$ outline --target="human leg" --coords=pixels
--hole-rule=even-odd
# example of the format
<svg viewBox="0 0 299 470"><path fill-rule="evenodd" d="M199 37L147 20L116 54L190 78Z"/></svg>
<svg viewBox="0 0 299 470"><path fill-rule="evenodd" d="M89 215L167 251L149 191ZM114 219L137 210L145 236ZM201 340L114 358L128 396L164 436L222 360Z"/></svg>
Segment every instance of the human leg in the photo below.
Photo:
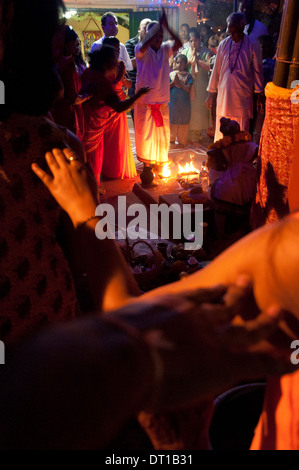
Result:
<svg viewBox="0 0 299 470"><path fill-rule="evenodd" d="M178 125L177 135L179 144L183 145L184 147L187 143L188 137L188 124L180 124L182 125Z"/></svg>

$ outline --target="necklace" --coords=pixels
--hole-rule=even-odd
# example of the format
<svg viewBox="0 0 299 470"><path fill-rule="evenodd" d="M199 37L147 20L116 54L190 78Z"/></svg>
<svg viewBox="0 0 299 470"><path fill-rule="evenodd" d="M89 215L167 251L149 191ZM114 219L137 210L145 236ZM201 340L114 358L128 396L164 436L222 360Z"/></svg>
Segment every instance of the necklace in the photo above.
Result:
<svg viewBox="0 0 299 470"><path fill-rule="evenodd" d="M237 56L233 65L232 67L231 64L231 52L232 40L230 41L229 56L229 67L232 74L236 66L240 52L242 47L244 36L243 36L240 47L238 51Z"/></svg>

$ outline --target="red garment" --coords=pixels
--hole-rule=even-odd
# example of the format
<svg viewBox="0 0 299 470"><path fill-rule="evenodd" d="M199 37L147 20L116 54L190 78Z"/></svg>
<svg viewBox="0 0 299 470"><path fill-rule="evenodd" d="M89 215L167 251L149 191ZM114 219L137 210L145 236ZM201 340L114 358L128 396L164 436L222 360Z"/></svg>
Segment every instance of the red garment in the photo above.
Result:
<svg viewBox="0 0 299 470"><path fill-rule="evenodd" d="M91 99L83 103L82 107L84 115L84 135L82 141L89 161L99 185L100 183L100 177L102 169L103 157L103 136L107 127L116 117L117 113L113 109L106 105L104 100L109 96L114 93L111 83L105 77L101 72L95 71L88 67L83 73L81 78L82 82L82 90L93 95Z"/></svg>
<svg viewBox="0 0 299 470"><path fill-rule="evenodd" d="M82 140L84 132L84 116L81 104L74 104L76 99L81 92L81 78L78 72L73 58L68 58L62 57L58 64L58 70L64 89L64 93L63 98L59 99L55 104L52 111L53 116L56 123L67 128L77 135L80 140Z"/></svg>
<svg viewBox="0 0 299 470"><path fill-rule="evenodd" d="M93 97L81 105L84 113L85 130L82 142L86 150L87 156L96 177L98 184L100 184L100 177L102 172L106 177L113 178L118 178L131 177L136 175L136 170L132 152L126 112L118 113L105 104L105 100L113 94L117 93L121 100L126 99L122 89L122 80L114 87L105 77L102 73L93 70L89 68L84 71L82 75L82 88L84 92L91 93Z"/></svg>
<svg viewBox="0 0 299 470"><path fill-rule="evenodd" d="M113 116L115 117L109 121L109 125L105 129L104 138L103 161L102 172L103 176L110 178L130 178L136 176L137 173L133 156L130 137L126 111ZM120 100L124 100L126 97L122 88L123 84L121 79L114 87L115 90Z"/></svg>
<svg viewBox="0 0 299 470"><path fill-rule="evenodd" d="M149 104L151 111L152 117L154 118L155 124L158 127L162 127L163 125L163 118L160 109L161 104Z"/></svg>

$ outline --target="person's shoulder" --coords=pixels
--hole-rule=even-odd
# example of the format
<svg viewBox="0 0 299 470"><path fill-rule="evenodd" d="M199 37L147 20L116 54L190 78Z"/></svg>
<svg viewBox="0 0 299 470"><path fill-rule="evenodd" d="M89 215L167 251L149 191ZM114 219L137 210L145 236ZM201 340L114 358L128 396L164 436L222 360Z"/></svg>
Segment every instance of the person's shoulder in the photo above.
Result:
<svg viewBox="0 0 299 470"><path fill-rule="evenodd" d="M96 50L100 49L103 41L104 37L102 37L96 41L92 44L90 52L92 53L93 52Z"/></svg>
<svg viewBox="0 0 299 470"><path fill-rule="evenodd" d="M211 55L211 51L207 48L204 46L203 46L201 50L201 53L206 56Z"/></svg>
<svg viewBox="0 0 299 470"><path fill-rule="evenodd" d="M93 45L98 45L102 44L104 37L104 36L100 38L93 43Z"/></svg>
<svg viewBox="0 0 299 470"><path fill-rule="evenodd" d="M255 49L255 48L260 47L258 43L254 38L250 38L250 36L245 34L243 38L243 42L244 46L246 46L251 47Z"/></svg>
<svg viewBox="0 0 299 470"><path fill-rule="evenodd" d="M260 56L261 52L261 48L258 42L253 37L251 40L250 36L246 35L245 35L243 40L245 47L248 47L251 51L259 54Z"/></svg>
<svg viewBox="0 0 299 470"><path fill-rule="evenodd" d="M135 51L139 51L142 45L141 42L138 42L135 47Z"/></svg>
<svg viewBox="0 0 299 470"><path fill-rule="evenodd" d="M223 49L231 40L230 36L228 36L223 39L221 41L218 46L217 52L220 50L218 49Z"/></svg>
<svg viewBox="0 0 299 470"><path fill-rule="evenodd" d="M163 48L172 48L174 44L174 40L169 39L163 42L162 43L160 47Z"/></svg>
<svg viewBox="0 0 299 470"><path fill-rule="evenodd" d="M174 40L170 40L170 39L166 41L165 41L161 44L160 49L163 51L167 51L167 53L173 49L174 45Z"/></svg>
<svg viewBox="0 0 299 470"><path fill-rule="evenodd" d="M135 37L131 38L130 39L126 41L125 46L133 46L137 45L137 44L139 41L139 37L137 34Z"/></svg>
<svg viewBox="0 0 299 470"><path fill-rule="evenodd" d="M256 19L255 22L256 26L260 29L265 31L268 35L268 30L267 26L263 23Z"/></svg>
<svg viewBox="0 0 299 470"><path fill-rule="evenodd" d="M226 50L227 52L231 38L229 36L221 40L221 41L218 46L217 51L217 55L216 53L215 59L225 53L224 51Z"/></svg>

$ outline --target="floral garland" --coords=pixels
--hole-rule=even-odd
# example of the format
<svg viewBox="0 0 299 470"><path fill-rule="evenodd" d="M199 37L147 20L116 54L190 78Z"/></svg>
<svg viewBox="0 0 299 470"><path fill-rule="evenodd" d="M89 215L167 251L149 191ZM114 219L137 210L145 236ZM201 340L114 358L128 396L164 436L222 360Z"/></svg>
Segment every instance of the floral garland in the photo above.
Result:
<svg viewBox="0 0 299 470"><path fill-rule="evenodd" d="M250 142L252 141L252 137L250 133L246 131L239 131L241 132L235 134L231 136L224 136L224 137L209 145L208 150L225 148L234 143Z"/></svg>

